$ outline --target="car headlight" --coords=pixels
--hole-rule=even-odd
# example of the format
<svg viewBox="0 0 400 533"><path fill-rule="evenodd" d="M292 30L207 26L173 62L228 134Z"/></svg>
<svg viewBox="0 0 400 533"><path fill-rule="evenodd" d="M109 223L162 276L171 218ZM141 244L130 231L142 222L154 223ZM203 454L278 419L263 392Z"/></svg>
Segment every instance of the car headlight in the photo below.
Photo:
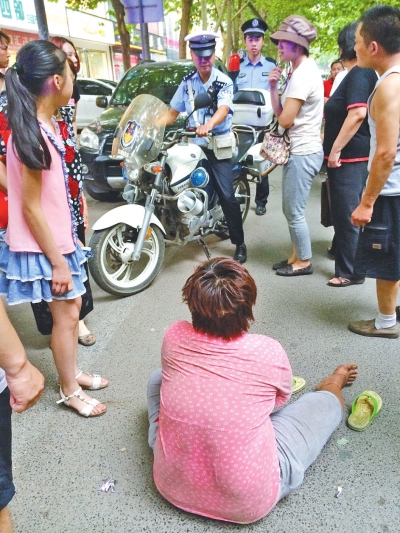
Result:
<svg viewBox="0 0 400 533"><path fill-rule="evenodd" d="M99 148L99 138L97 134L90 129L86 127L82 130L82 131L80 135L80 139L79 143L81 147L85 147L90 149L93 150L98 150Z"/></svg>

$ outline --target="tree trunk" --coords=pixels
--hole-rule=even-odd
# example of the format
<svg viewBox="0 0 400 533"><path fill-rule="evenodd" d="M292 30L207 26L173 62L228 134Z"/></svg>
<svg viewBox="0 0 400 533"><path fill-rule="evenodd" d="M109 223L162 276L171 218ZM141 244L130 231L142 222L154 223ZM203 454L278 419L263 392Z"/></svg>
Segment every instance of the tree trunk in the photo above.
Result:
<svg viewBox="0 0 400 533"><path fill-rule="evenodd" d="M189 34L190 25L191 19L191 12L193 0L182 0L182 13L181 26L179 38L179 59L186 59L186 42L184 41L184 37Z"/></svg>
<svg viewBox="0 0 400 533"><path fill-rule="evenodd" d="M130 57L130 35L125 23L125 9L123 5L120 0L111 0L117 22L118 32L120 37L123 60L124 71L125 72L131 68Z"/></svg>

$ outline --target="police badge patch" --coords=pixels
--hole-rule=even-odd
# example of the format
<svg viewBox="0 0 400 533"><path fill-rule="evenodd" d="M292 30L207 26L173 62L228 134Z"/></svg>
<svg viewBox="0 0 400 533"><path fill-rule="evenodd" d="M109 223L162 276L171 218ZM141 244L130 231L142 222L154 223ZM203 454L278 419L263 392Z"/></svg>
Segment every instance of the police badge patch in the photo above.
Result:
<svg viewBox="0 0 400 533"><path fill-rule="evenodd" d="M129 120L126 124L126 126L124 132L121 137L121 146L124 148L129 148L134 142L136 135L140 128L140 124L133 120Z"/></svg>

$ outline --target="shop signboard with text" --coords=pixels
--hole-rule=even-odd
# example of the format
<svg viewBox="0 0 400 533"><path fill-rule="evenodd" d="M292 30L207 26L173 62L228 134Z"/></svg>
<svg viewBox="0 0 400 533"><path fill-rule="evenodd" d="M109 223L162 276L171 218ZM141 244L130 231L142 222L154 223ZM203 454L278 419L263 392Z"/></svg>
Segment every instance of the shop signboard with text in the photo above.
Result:
<svg viewBox="0 0 400 533"><path fill-rule="evenodd" d="M67 14L70 36L73 37L86 40L93 41L100 43L113 45L115 42L114 30L112 21L91 15L78 11L67 9Z"/></svg>
<svg viewBox="0 0 400 533"><path fill-rule="evenodd" d="M0 27L4 29L11 29L37 33L38 30L34 0L0 0ZM66 36L68 35L68 27L65 4L65 0L58 0L57 3L45 1L45 8L48 25L51 33Z"/></svg>

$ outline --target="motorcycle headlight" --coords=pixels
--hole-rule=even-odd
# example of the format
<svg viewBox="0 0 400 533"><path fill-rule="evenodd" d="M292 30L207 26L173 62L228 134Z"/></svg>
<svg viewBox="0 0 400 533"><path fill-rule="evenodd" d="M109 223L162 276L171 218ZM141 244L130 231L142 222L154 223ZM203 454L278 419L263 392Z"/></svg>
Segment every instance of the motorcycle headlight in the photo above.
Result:
<svg viewBox="0 0 400 533"><path fill-rule="evenodd" d="M209 175L207 171L202 167L199 167L192 172L190 176L190 182L193 187L198 188L203 188L208 184L209 180Z"/></svg>
<svg viewBox="0 0 400 533"><path fill-rule="evenodd" d="M94 132L90 129L86 127L82 130L82 131L80 135L80 146L83 147L88 148L92 150L98 150L99 148L99 138L95 132Z"/></svg>

